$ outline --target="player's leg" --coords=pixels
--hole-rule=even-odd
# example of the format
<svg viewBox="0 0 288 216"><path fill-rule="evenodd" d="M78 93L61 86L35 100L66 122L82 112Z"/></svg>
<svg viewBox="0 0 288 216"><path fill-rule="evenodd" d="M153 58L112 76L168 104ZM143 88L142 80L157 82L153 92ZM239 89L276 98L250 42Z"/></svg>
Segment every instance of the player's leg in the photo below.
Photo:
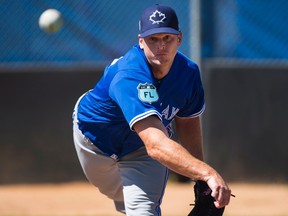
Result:
<svg viewBox="0 0 288 216"><path fill-rule="evenodd" d="M76 122L74 122L73 130L73 134L74 142L78 157L83 170L87 178L92 184L98 188L100 192L104 194L113 200L114 200L115 206L117 210L123 213L125 212L125 208L123 198L122 186L122 182L121 178L119 174L119 170L116 161L109 157L103 155L101 151L88 139L80 131Z"/></svg>
<svg viewBox="0 0 288 216"><path fill-rule="evenodd" d="M133 216L146 215L161 216L161 211L160 206L166 185L168 176L168 172L167 168L147 155L145 146L137 151L130 154L120 159L119 163L119 167L122 178L123 186L123 191L127 216Z"/></svg>

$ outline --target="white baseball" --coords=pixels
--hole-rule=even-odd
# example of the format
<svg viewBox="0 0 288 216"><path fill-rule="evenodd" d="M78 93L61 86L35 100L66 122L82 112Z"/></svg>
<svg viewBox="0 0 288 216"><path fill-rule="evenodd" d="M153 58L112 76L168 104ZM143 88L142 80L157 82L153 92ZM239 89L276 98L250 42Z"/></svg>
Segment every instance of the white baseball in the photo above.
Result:
<svg viewBox="0 0 288 216"><path fill-rule="evenodd" d="M63 19L61 14L58 10L54 9L47 9L47 10L43 12L39 18L39 27L43 30L48 33L52 33L56 32L60 30L63 24Z"/></svg>

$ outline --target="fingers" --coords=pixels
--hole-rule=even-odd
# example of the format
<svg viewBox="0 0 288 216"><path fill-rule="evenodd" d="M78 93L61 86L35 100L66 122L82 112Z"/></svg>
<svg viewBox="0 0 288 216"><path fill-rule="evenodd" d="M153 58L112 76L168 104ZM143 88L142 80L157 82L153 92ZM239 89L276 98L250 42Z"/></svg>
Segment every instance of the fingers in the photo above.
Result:
<svg viewBox="0 0 288 216"><path fill-rule="evenodd" d="M216 187L216 189L212 190L211 196L214 197L215 201L214 203L217 208L221 208L229 204L231 195L231 191L227 185L225 184L226 185Z"/></svg>
<svg viewBox="0 0 288 216"><path fill-rule="evenodd" d="M212 176L207 182L208 185L212 191L211 195L215 200L215 202L214 203L217 208L221 208L229 204L231 195L231 191L228 186L221 177L220 175L214 175L216 176Z"/></svg>

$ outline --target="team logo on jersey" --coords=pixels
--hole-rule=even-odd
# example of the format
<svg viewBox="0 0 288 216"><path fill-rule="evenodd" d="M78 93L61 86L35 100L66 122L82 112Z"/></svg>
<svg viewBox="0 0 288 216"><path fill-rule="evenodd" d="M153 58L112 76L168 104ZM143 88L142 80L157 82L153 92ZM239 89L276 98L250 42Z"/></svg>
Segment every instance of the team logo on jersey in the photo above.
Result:
<svg viewBox="0 0 288 216"><path fill-rule="evenodd" d="M166 18L165 14L164 14L157 10L155 10L150 16L149 20L152 21L152 24L158 24L162 22L163 23L164 23L164 19Z"/></svg>
<svg viewBox="0 0 288 216"><path fill-rule="evenodd" d="M152 84L145 83L145 84L140 83L137 87L138 91L138 96L141 101L151 103L158 101L159 97L155 86Z"/></svg>

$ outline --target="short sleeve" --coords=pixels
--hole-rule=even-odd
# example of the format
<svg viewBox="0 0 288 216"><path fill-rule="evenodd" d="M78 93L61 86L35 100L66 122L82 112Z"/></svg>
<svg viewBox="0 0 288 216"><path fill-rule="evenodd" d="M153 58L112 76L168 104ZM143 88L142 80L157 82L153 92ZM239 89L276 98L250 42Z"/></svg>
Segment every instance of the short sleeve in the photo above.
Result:
<svg viewBox="0 0 288 216"><path fill-rule="evenodd" d="M153 103L143 102L139 97L138 87L140 83L147 81L148 82L150 81L143 78L139 77L138 78L132 77L126 74L130 72L123 72L116 75L111 83L109 90L109 95L117 104L120 108L123 114L131 129L132 129L134 123L149 116L154 115L158 116L161 120L161 114L158 112Z"/></svg>
<svg viewBox="0 0 288 216"><path fill-rule="evenodd" d="M187 100L187 102L183 108L179 110L178 114L177 112L177 117L196 117L200 115L204 112L205 108L205 104L204 91L201 79L199 70L197 70L197 72L190 86L191 86L190 92L191 90L190 96Z"/></svg>

